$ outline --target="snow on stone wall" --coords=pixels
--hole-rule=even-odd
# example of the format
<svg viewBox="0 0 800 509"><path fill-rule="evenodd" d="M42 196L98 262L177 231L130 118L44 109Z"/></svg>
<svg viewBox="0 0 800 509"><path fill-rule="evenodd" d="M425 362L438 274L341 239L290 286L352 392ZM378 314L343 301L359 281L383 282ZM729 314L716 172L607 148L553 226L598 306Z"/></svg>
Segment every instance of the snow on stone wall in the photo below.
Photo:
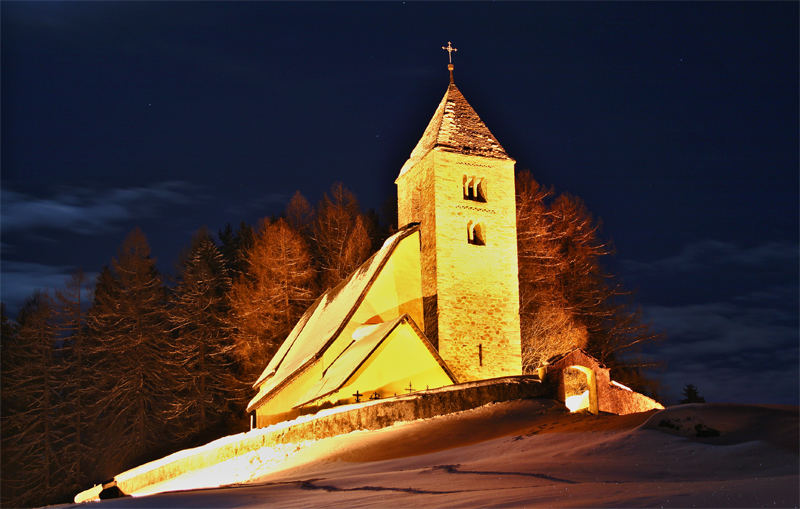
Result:
<svg viewBox="0 0 800 509"><path fill-rule="evenodd" d="M116 484L123 493L136 495L153 493L153 486L234 460L255 451L266 448L275 448L279 456L285 456L282 446L339 435L357 430L372 430L387 427L397 422L428 418L474 408L490 403L518 399L546 396L548 389L534 377L521 376L501 378L455 385L392 398L336 407L248 432L225 437L196 448L184 450L126 471L115 477ZM76 495L75 502L97 500L97 486Z"/></svg>

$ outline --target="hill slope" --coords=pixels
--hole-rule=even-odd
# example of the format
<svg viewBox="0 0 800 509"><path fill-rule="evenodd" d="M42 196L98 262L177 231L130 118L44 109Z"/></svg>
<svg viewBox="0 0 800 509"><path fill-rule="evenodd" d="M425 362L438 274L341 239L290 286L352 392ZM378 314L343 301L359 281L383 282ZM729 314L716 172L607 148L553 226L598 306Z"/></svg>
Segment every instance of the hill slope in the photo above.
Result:
<svg viewBox="0 0 800 509"><path fill-rule="evenodd" d="M624 416L569 414L548 400L527 400L496 404L436 418L399 424L379 431L358 432L245 456L162 489L180 489L242 481L236 485L105 501L99 507L262 507L266 504L279 507L451 506L513 506L530 505L572 507L664 506L681 507L692 506L721 507L796 506L800 501L798 490L798 407L783 408L739 405L686 405L657 412Z"/></svg>

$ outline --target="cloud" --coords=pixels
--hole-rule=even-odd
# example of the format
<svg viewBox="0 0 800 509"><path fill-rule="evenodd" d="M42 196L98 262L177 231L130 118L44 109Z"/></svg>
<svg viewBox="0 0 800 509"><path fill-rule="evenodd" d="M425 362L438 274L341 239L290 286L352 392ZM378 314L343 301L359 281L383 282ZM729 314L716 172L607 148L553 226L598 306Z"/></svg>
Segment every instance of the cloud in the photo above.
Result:
<svg viewBox="0 0 800 509"><path fill-rule="evenodd" d="M2 261L2 278L0 282L0 299L7 305L8 313L13 316L25 300L36 291L48 292L54 289L62 289L73 272L74 268L66 266L14 261ZM96 277L95 273L85 273L87 289L93 287Z"/></svg>
<svg viewBox="0 0 800 509"><path fill-rule="evenodd" d="M2 189L2 227L3 233L40 230L60 230L85 235L93 235L112 231L125 220L154 215L164 204L184 204L194 200L194 186L184 182L172 181L159 183L145 187L115 188L107 190L95 191L83 189L70 189L48 198L36 197L6 189Z"/></svg>
<svg viewBox="0 0 800 509"><path fill-rule="evenodd" d="M684 246L677 254L645 262L628 260L621 263L624 272L660 292L651 291L643 307L644 318L656 330L664 333L666 340L645 348L651 358L667 361L667 371L654 374L663 382L668 402L677 402L682 388L689 383L696 384L708 401L741 401L769 403L797 403L798 395L798 289L798 244L785 241L765 241L758 245L743 247L730 242L704 240Z"/></svg>
<svg viewBox="0 0 800 509"><path fill-rule="evenodd" d="M677 255L647 262L643 262L631 260L622 260L622 266L625 271L633 273L651 273L655 272L684 273L704 270L710 267L728 266L732 265L740 267L767 267L773 264L796 263L800 250L797 244L782 242L771 242L747 248L740 247L732 243L713 240L705 240L687 245Z"/></svg>
<svg viewBox="0 0 800 509"><path fill-rule="evenodd" d="M681 387L689 383L696 384L710 401L738 401L784 403L797 402L798 354L797 314L794 306L777 307L751 301L744 303L733 299L729 301L680 306L644 306L644 318L656 329L665 333L667 340L649 349L652 356L667 361L667 371L659 377L665 385L670 400L677 401ZM779 296L785 289L777 286L773 291ZM763 294L771 294L770 289L764 289Z"/></svg>
<svg viewBox="0 0 800 509"><path fill-rule="evenodd" d="M272 214L276 208L276 205L280 205L282 209L288 203L290 196L283 193L266 193L257 197L226 208L225 213L232 216L246 216L252 213L258 213L264 216Z"/></svg>

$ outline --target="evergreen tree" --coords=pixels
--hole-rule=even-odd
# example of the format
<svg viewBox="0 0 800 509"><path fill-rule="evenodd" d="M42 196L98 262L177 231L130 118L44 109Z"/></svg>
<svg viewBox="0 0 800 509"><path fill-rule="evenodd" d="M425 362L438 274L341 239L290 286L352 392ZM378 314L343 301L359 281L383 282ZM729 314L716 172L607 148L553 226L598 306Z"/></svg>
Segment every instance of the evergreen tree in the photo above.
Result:
<svg viewBox="0 0 800 509"><path fill-rule="evenodd" d="M680 402L681 404L696 403L705 403L705 399L701 396L699 394L697 387L692 384L687 384L684 388L682 392L684 398Z"/></svg>
<svg viewBox="0 0 800 509"><path fill-rule="evenodd" d="M68 280L64 289L56 292L57 311L59 319L59 329L64 352L63 360L65 371L69 375L60 391L65 404L62 415L66 437L61 461L69 468L69 478L64 480L64 486L74 491L90 481L90 459L94 453L85 431L88 423L94 418L94 414L88 410L88 403L97 399L98 395L92 383L86 383L92 370L87 352L88 345L87 338L85 305L87 301L86 275L79 269Z"/></svg>
<svg viewBox="0 0 800 509"><path fill-rule="evenodd" d="M99 429L95 430L95 436L100 437L103 453L102 474L113 475L153 451L156 445L163 443L177 369L170 354L166 336L165 289L150 253L150 248L144 235L137 227L124 240L117 258L112 260L112 270L104 269L98 277L93 304L88 313L88 324L93 346L94 384L100 395L95 404Z"/></svg>
<svg viewBox="0 0 800 509"><path fill-rule="evenodd" d="M247 269L247 252L252 245L254 232L248 224L241 222L238 230L234 231L230 224L226 224L225 228L219 231L218 235L221 245L219 249L222 255L231 277L236 277L241 274L246 273Z"/></svg>
<svg viewBox="0 0 800 509"><path fill-rule="evenodd" d="M304 235L308 234L314 219L314 212L313 208L305 197L297 190L288 203L285 212L286 219L289 225L296 230Z"/></svg>
<svg viewBox="0 0 800 509"><path fill-rule="evenodd" d="M35 293L23 306L18 315L15 335L3 338L2 381L3 392L2 451L2 491L3 505L17 506L57 502L60 486L66 475L64 465L59 454L59 446L63 439L62 404L58 391L65 377L62 365L58 362L55 311L52 300L44 293Z"/></svg>
<svg viewBox="0 0 800 509"><path fill-rule="evenodd" d="M315 273L310 252L304 238L283 219L275 221L263 220L255 235L254 242L248 253L248 277L240 276L233 285L230 293L231 317L236 345L236 355L243 367L245 379L252 383L267 364L276 350L291 330L297 320L311 303L316 294L314 284Z"/></svg>
<svg viewBox="0 0 800 509"><path fill-rule="evenodd" d="M194 238L188 255L183 262L179 282L171 296L169 311L169 321L173 335L172 354L177 360L175 395L172 412L177 420L173 426L179 439L196 438L203 432L222 424L226 418L243 414L247 387L238 380L233 355L234 345L227 322L229 313L228 294L232 283L222 255L207 231L201 230Z"/></svg>
<svg viewBox="0 0 800 509"><path fill-rule="evenodd" d="M323 289L334 287L358 267L370 254L371 244L366 217L360 212L358 203L354 195L340 183L334 183L328 195L324 195L317 208L317 212L313 226L312 237L320 274L320 284Z"/></svg>

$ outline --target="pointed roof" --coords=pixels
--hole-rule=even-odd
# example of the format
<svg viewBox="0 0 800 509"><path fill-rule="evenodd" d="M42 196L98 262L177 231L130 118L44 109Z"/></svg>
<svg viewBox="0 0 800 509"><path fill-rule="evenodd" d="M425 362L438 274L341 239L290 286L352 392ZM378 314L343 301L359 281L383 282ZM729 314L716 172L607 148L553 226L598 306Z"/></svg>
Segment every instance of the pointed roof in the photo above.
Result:
<svg viewBox="0 0 800 509"><path fill-rule="evenodd" d="M455 84L451 81L437 109L419 141L401 170L401 176L418 162L431 150L438 147L450 152L488 157L500 159L512 160L467 101Z"/></svg>
<svg viewBox="0 0 800 509"><path fill-rule="evenodd" d="M418 338L427 349L448 377L456 384L456 379L436 350L430 343L414 321L408 314L404 314L392 320L378 324L364 326L364 336L353 340L349 346L326 368L321 379L307 391L295 406L297 408L334 393L348 383L359 368L368 361L378 348L400 324L405 323L409 324Z"/></svg>
<svg viewBox="0 0 800 509"><path fill-rule="evenodd" d="M387 239L378 251L338 285L322 294L300 319L252 387L260 389L248 405L248 411L254 409L259 403L278 390L315 361L319 359L346 326L371 287L402 240L418 231L419 227L418 223L411 223Z"/></svg>

